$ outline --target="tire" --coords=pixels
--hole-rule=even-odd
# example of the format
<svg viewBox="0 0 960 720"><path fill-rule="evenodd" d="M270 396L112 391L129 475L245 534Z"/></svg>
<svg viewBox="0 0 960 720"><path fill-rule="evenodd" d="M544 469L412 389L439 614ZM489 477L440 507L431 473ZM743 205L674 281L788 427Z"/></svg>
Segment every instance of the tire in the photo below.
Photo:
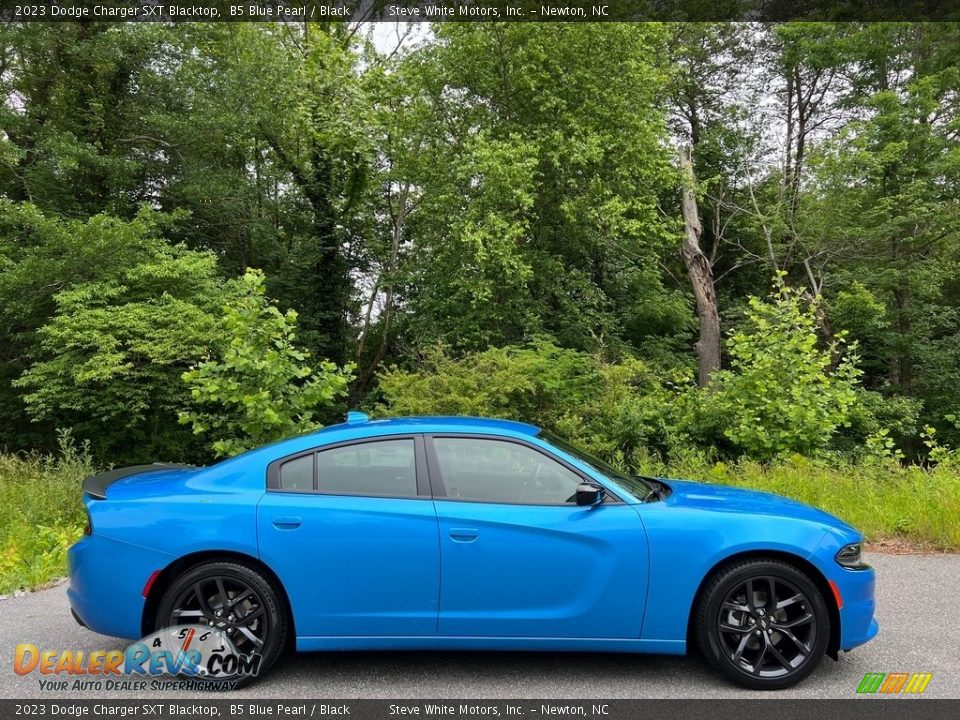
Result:
<svg viewBox="0 0 960 720"><path fill-rule="evenodd" d="M813 672L823 659L830 636L830 615L823 595L809 576L791 564L777 559L748 559L723 567L711 577L703 591L695 615L695 634L702 653L711 664L735 683L749 689L770 690L786 688L797 684Z"/></svg>
<svg viewBox="0 0 960 720"><path fill-rule="evenodd" d="M176 578L162 596L157 612L156 627L163 628L185 624L208 624L212 622L222 623L241 653L258 653L262 658L256 675L245 674L219 678L212 684L233 683L236 688L248 685L264 675L280 656L287 645L290 629L290 623L280 590L275 583L254 567L236 561L209 561L189 569ZM243 625L240 612L254 617ZM220 589L227 597L227 607L222 604ZM203 617L192 617L199 612Z"/></svg>

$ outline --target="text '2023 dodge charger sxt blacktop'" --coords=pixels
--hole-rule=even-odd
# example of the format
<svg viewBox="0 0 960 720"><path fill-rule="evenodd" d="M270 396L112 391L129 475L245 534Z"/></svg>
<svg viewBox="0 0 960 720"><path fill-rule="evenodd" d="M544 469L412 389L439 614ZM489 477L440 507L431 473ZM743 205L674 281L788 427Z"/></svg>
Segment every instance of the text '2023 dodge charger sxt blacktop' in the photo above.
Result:
<svg viewBox="0 0 960 720"><path fill-rule="evenodd" d="M83 486L90 527L71 549L69 598L77 621L98 633L134 639L176 626L212 627L231 640L237 651L258 655L261 675L290 644L301 650L419 649L599 651L683 654L692 640L722 673L745 687L767 689L789 687L809 675L827 653L834 657L874 638L874 571L860 560L861 533L820 510L775 495L695 482L626 475L538 427L513 421L457 417L372 419L352 411L346 423L271 444L203 468L151 465L115 470L88 478Z"/></svg>

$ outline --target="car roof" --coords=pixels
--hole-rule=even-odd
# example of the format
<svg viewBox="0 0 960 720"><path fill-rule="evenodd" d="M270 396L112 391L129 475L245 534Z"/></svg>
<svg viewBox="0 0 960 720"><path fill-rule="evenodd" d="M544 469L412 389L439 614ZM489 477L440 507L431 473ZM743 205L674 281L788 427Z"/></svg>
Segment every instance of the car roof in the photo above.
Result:
<svg viewBox="0 0 960 720"><path fill-rule="evenodd" d="M465 416L405 416L344 423L328 426L313 434L318 435L350 429L365 430L364 434L375 434L379 431L392 434L399 431L422 432L439 432L452 431L489 433L507 432L535 436L540 432L540 428L534 425L517 421L502 419Z"/></svg>
<svg viewBox="0 0 960 720"><path fill-rule="evenodd" d="M291 454L330 444L348 441L402 434L425 433L452 433L527 436L536 436L541 430L535 425L509 420L461 416L417 416L371 419L360 413L351 412L348 422L327 426L321 429L276 441L247 451L210 466L210 470L216 473L229 473L235 467L257 458L269 461Z"/></svg>

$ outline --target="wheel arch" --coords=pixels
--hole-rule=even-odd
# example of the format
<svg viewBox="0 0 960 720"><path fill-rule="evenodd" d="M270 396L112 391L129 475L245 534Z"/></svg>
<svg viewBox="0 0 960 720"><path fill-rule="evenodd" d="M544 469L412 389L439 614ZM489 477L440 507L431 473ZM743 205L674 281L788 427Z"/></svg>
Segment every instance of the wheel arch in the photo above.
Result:
<svg viewBox="0 0 960 720"><path fill-rule="evenodd" d="M242 552L223 550L204 550L185 555L173 561L163 569L152 584L145 602L141 620L141 638L156 630L156 613L162 597L176 577L188 570L202 563L212 561L231 561L240 563L264 574L279 590L279 599L287 615L290 629L289 637L292 643L296 637L295 620L286 590L278 575L265 563L257 557Z"/></svg>
<svg viewBox="0 0 960 720"><path fill-rule="evenodd" d="M698 587L691 605L688 617L686 643L688 648L697 647L694 637L695 617L705 589L711 579L726 566L744 560L753 560L774 559L790 563L809 576L821 594L830 615L830 634L826 654L837 661L839 655L841 632L841 618L833 593L825 576L814 564L801 556L788 552L776 550L748 550L725 557L713 565L704 575Z"/></svg>

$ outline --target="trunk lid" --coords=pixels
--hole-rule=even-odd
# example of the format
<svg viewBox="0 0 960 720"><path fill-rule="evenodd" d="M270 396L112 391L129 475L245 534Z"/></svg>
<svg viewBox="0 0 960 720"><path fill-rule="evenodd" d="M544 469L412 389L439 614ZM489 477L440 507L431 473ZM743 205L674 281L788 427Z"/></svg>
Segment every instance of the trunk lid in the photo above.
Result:
<svg viewBox="0 0 960 720"><path fill-rule="evenodd" d="M138 476L156 473L191 469L195 466L169 463L155 463L146 465L139 465L117 468L86 477L82 485L84 493L95 499L106 499L108 487L119 481Z"/></svg>

